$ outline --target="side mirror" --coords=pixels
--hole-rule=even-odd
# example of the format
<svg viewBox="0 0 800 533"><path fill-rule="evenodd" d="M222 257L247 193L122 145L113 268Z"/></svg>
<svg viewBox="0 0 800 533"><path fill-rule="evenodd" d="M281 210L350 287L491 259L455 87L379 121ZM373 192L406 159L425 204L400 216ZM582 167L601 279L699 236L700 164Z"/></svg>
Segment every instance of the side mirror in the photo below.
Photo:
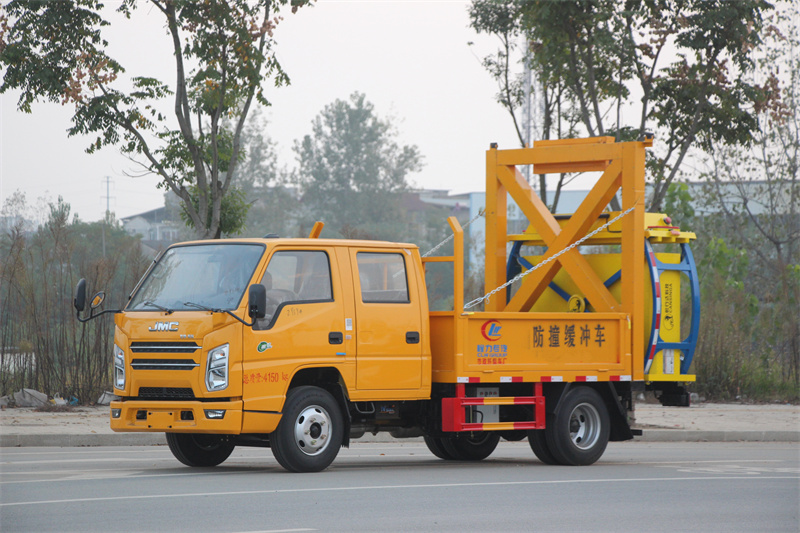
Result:
<svg viewBox="0 0 800 533"><path fill-rule="evenodd" d="M79 313L83 311L85 307L86 299L86 280L83 278L78 281L76 288L74 301L73 303L75 308Z"/></svg>
<svg viewBox="0 0 800 533"><path fill-rule="evenodd" d="M254 284L249 287L248 298L248 313L251 319L260 319L266 317L266 307L267 303L266 296L266 288L260 284Z"/></svg>

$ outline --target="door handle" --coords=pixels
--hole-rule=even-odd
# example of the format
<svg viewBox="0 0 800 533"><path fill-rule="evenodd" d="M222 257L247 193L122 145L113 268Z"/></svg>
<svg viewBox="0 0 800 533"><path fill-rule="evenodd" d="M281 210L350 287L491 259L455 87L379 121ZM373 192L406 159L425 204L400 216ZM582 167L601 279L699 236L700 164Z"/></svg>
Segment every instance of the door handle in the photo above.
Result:
<svg viewBox="0 0 800 533"><path fill-rule="evenodd" d="M419 332L413 331L411 332L407 332L406 335L406 342L409 344L418 344L420 341L420 336Z"/></svg>
<svg viewBox="0 0 800 533"><path fill-rule="evenodd" d="M332 344L342 344L344 339L343 334L344 333L338 332L332 332L330 333L329 334L329 343Z"/></svg>

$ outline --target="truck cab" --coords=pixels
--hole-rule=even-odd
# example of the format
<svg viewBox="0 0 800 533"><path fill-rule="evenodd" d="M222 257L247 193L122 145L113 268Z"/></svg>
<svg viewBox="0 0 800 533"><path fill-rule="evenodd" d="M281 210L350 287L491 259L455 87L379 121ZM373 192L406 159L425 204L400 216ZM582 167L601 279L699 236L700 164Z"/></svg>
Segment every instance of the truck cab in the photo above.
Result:
<svg viewBox="0 0 800 533"><path fill-rule="evenodd" d="M115 320L115 392L121 399L112 404L111 428L117 431L166 432L176 448L192 448L190 435L203 434L206 441L234 442L244 440L269 442L267 436L277 430L290 389L313 385L330 394L341 414L350 412L346 405L363 402L365 411L376 409L370 402L416 400L430 398L431 372L426 296L419 253L415 245L383 242L310 239L246 239L182 243L168 248L152 266ZM261 285L266 298L262 317L248 317L248 286ZM393 418L392 408L383 407L386 421ZM348 437L352 418L347 415L346 428Z"/></svg>

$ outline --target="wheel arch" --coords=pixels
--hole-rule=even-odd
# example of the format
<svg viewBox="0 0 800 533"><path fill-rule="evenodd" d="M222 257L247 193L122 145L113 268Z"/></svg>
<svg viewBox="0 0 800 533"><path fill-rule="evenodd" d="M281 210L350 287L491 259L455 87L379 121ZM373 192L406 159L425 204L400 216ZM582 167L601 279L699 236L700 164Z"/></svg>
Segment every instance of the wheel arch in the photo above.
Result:
<svg viewBox="0 0 800 533"><path fill-rule="evenodd" d="M339 406L345 425L342 446L349 447L351 423L351 418L348 405L349 403L346 384L339 370L334 367L306 367L298 370L293 376L287 389L287 395L289 390L302 386L314 386L325 390L333 396Z"/></svg>

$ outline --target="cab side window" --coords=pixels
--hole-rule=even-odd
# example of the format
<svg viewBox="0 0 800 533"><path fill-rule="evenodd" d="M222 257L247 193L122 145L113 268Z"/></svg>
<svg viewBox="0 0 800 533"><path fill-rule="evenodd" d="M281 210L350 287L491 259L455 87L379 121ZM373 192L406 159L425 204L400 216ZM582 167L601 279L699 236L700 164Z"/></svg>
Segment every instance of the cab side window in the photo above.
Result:
<svg viewBox="0 0 800 533"><path fill-rule="evenodd" d="M403 255L399 253L386 253L358 252L357 256L362 302L367 303L410 303L406 268Z"/></svg>
<svg viewBox="0 0 800 533"><path fill-rule="evenodd" d="M292 251L288 250L275 252L270 260L266 271L261 281L266 290L267 302L267 313L264 319L260 319L257 324L257 329L267 329L277 315L284 304L293 303L301 303L324 302L333 300L330 265L328 255L323 251Z"/></svg>

